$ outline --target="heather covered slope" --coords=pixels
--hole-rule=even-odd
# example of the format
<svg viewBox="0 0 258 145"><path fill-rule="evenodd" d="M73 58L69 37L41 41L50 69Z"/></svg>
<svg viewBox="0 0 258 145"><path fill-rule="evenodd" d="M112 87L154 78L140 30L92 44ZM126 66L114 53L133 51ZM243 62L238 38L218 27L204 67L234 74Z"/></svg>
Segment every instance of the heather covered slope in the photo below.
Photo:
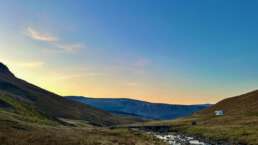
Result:
<svg viewBox="0 0 258 145"><path fill-rule="evenodd" d="M12 96L14 96L21 101L31 105L38 111L52 117L59 118L65 118L88 121L89 123L102 126L105 125L111 125L125 123L130 123L135 120L133 120L122 118L115 116L107 112L99 110L81 103L65 99L59 95L55 94L31 84L23 80L16 78L4 64L0 63L0 91L10 94ZM0 106L6 105L3 101Z"/></svg>
<svg viewBox="0 0 258 145"><path fill-rule="evenodd" d="M142 118L147 119L159 119L157 120L173 119L190 115L195 112L204 109L205 109L210 105L177 105L167 104L153 103L142 101L130 99L123 99L101 98L97 98L75 97L65 97L70 100L74 100L94 107L111 112L117 114L133 116Z"/></svg>

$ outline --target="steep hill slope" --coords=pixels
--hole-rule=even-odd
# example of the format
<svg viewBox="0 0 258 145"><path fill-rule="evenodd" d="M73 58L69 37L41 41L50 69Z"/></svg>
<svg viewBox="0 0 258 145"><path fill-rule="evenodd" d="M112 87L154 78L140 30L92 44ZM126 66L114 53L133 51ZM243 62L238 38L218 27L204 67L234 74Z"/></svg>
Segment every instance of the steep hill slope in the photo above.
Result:
<svg viewBox="0 0 258 145"><path fill-rule="evenodd" d="M208 107L210 105L173 105L167 104L151 103L137 100L129 99L118 99L100 98L102 99L97 98L75 97L65 97L70 100L74 100L97 108L111 112L117 114L134 116L143 118L148 119L173 119L179 117L187 116L192 114L194 112L199 111Z"/></svg>
<svg viewBox="0 0 258 145"><path fill-rule="evenodd" d="M104 111L99 110L81 103L74 101L68 100L58 95L38 87L23 80L16 78L10 70L4 64L0 63L0 91L4 93L8 94L17 100L32 106L39 112L51 117L60 118L66 118L78 120L85 120L92 124L100 125L101 126L106 125L110 125L124 123L129 123L132 121L129 119L120 118L109 113ZM9 104L2 99L1 98L0 106L4 107L8 107Z"/></svg>
<svg viewBox="0 0 258 145"><path fill-rule="evenodd" d="M242 95L225 99L212 106L207 109L203 110L196 114L201 115L213 115L215 110L223 110L225 114L225 116L234 115L258 115L258 90L256 90Z"/></svg>
<svg viewBox="0 0 258 145"><path fill-rule="evenodd" d="M65 123L60 121L56 119L46 115L41 112L38 111L34 106L21 101L16 97L7 93L1 92L0 90L0 117L2 117L0 120L1 123L2 119L3 119L10 122L10 121L14 122L15 121L20 122L34 123L48 125L55 125Z"/></svg>

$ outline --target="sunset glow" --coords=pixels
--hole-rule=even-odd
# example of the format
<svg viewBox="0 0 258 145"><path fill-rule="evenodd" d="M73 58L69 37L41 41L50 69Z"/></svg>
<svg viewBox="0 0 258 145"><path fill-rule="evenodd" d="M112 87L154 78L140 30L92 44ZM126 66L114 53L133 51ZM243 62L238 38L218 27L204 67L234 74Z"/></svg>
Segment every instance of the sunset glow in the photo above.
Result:
<svg viewBox="0 0 258 145"><path fill-rule="evenodd" d="M136 0L120 1L116 0L104 1L80 1L80 4L74 1L46 1L41 2L31 1L20 1L15 3L11 1L1 2L0 25L0 55L1 61L10 67L17 77L64 96L69 95L85 96L103 98L131 98L161 103L182 104L214 103L224 98L233 96L253 90L258 87L258 71L257 26L258 22L256 2L250 1L244 5L240 2L236 3L232 0L226 2L222 0L214 1L190 1L186 3L182 1L140 1ZM246 9L240 14L237 9Z"/></svg>

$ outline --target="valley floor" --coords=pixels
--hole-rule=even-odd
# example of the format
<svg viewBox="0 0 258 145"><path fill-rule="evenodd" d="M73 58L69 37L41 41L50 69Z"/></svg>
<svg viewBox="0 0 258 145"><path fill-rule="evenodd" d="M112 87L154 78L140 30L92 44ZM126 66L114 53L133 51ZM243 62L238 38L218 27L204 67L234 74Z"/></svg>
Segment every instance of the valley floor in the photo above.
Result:
<svg viewBox="0 0 258 145"><path fill-rule="evenodd" d="M43 125L28 123L17 122L14 120L7 119L0 115L0 144L3 145L165 145L165 143L159 140L154 137L149 135L145 135L128 129L112 129L90 126L92 125L86 125L78 127L73 127L58 125Z"/></svg>
<svg viewBox="0 0 258 145"><path fill-rule="evenodd" d="M184 118L171 121L167 121L149 122L144 125L167 125L171 126L170 131L173 132L178 132L179 134L183 134L193 136L200 139L205 142L208 142L212 144L243 144L258 145L258 116L231 116L211 117L207 117L193 116L195 117ZM192 122L196 122L196 125L192 125Z"/></svg>

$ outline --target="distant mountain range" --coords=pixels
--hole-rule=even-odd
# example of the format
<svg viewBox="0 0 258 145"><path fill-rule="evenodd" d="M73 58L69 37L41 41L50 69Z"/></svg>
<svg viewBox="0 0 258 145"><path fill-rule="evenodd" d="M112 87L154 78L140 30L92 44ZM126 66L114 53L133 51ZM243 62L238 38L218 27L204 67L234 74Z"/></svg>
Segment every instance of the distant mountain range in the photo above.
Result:
<svg viewBox="0 0 258 145"><path fill-rule="evenodd" d="M88 105L83 104L79 102L66 99L58 95L38 87L25 81L15 77L15 75L10 71L6 65L0 63L0 109L4 109L16 113L22 111L21 115L27 114L28 116L36 118L32 115L41 116L45 116L45 118L55 118L57 121L59 118L63 118L77 120L83 120L96 125L103 126L134 122L135 121L128 118L124 118L113 115L111 113L97 109Z"/></svg>
<svg viewBox="0 0 258 145"><path fill-rule="evenodd" d="M160 120L173 119L190 115L195 112L205 109L211 105L206 104L196 105L175 105L167 104L151 103L137 100L129 99L122 99L100 98L89 98L77 96L69 96L65 98L69 99L67 100L72 100L86 104L97 108L103 110L111 112L115 114L138 117L146 119L153 119Z"/></svg>
<svg viewBox="0 0 258 145"><path fill-rule="evenodd" d="M25 81L18 78L10 71L6 65L0 63L0 109L4 109L9 111L16 112L22 111L21 115L22 114L26 114L30 115L33 114L39 116L56 120L63 118L77 120L83 120L96 125L103 126L132 123L140 120L135 118L135 117L147 119L173 119L179 117L190 115L194 112L207 108L210 105L179 105L157 104L134 100L128 99L96 99L80 97L63 97L38 87Z"/></svg>

